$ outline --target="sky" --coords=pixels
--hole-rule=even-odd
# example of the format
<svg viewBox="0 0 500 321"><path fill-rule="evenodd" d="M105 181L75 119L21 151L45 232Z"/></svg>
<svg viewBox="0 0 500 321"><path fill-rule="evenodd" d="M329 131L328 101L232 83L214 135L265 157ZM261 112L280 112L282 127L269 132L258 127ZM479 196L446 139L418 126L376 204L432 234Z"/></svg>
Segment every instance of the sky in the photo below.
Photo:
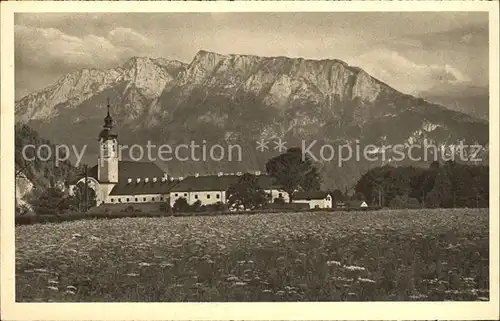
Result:
<svg viewBox="0 0 500 321"><path fill-rule="evenodd" d="M456 88L488 87L488 14L479 12L367 12L269 13L74 13L69 14L39 13L16 13L15 18L15 88L16 100L29 93L45 88L67 73L83 68L115 68L134 56L159 57L178 60L189 63L200 49L225 54L253 54L263 56L277 56L300 57L312 59L339 59L358 67L400 91L411 94L439 91L449 87Z"/></svg>

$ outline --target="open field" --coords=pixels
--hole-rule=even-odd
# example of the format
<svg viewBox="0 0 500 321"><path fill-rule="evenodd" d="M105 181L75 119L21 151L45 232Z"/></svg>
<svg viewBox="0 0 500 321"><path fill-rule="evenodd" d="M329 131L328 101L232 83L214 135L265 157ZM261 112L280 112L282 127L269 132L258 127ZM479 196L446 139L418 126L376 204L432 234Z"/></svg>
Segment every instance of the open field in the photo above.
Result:
<svg viewBox="0 0 500 321"><path fill-rule="evenodd" d="M488 209L464 209L430 210L425 209L366 212L314 212L201 217L130 218L107 220L85 220L72 222L40 224L16 227L16 301L318 301L415 300L489 300Z"/></svg>

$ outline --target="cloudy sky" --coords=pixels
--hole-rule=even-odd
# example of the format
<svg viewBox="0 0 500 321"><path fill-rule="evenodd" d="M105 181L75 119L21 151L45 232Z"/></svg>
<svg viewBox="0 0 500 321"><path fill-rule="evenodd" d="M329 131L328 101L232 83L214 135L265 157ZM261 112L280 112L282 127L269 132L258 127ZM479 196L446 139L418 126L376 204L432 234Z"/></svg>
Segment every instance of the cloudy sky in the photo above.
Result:
<svg viewBox="0 0 500 321"><path fill-rule="evenodd" d="M387 13L368 12L364 13L153 13L77 14L15 14L15 69L16 99L47 86L64 74L80 68L114 68L133 56L163 57L189 62L200 49L226 54L231 53L297 57L320 59L336 58L362 68L375 77L404 92L412 94L439 91L450 86L454 88L484 87L488 86L488 13Z"/></svg>

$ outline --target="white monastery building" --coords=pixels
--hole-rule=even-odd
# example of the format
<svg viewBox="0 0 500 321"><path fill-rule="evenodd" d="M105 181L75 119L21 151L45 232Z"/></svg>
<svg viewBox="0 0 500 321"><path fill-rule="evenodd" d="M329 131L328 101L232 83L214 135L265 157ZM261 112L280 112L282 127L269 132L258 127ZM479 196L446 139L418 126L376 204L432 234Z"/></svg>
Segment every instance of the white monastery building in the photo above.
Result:
<svg viewBox="0 0 500 321"><path fill-rule="evenodd" d="M108 100L107 114L104 120L103 128L98 136L99 154L96 165L89 169L87 176L87 183L96 193L97 206L104 204L162 203L167 202L172 206L178 198L184 197L190 205L199 200L202 206L219 202L226 203L226 192L231 184L237 183L243 173L231 174L219 173L215 175L195 175L184 178L172 179L157 165L152 162L125 161L119 160L119 152L118 136L113 130L113 120L110 114L110 106ZM276 198L282 198L288 203L289 195L277 185L273 183L274 179L267 175L260 175L260 171L255 173L258 178L258 183L264 191L270 195L270 203ZM70 184L70 192L75 185L85 183L85 177L80 176Z"/></svg>
<svg viewBox="0 0 500 321"><path fill-rule="evenodd" d="M242 173L227 175L220 173L216 175L201 176L197 175L188 177L180 181L172 187L170 194L170 205L172 206L178 198L184 197L190 205L200 200L202 206L220 202L225 204L227 200L226 192L232 184L237 183L241 177ZM274 179L270 176L266 175L260 175L260 172L256 172L257 179L257 183L262 190L270 196L269 199L271 203L276 198L283 198L285 202L289 201L288 193L284 192L279 186L273 183Z"/></svg>

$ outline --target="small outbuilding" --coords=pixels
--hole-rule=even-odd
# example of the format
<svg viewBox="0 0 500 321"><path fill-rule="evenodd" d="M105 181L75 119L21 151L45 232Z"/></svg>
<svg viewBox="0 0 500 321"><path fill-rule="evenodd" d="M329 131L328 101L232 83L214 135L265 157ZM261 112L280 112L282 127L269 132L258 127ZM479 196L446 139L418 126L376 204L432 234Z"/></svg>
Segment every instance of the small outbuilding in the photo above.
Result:
<svg viewBox="0 0 500 321"><path fill-rule="evenodd" d="M331 195L327 192L317 191L310 192L294 192L292 202L295 203L305 203L309 204L309 209L318 208L332 208L332 199Z"/></svg>

